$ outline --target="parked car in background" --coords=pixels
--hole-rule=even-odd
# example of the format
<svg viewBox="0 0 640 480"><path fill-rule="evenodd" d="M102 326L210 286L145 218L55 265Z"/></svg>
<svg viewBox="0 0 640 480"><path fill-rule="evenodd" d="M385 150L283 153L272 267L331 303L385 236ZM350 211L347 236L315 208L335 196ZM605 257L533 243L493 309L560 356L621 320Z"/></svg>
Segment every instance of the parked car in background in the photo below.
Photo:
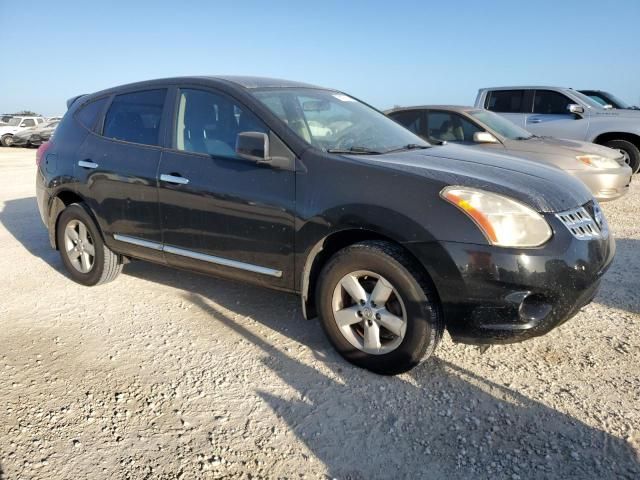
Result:
<svg viewBox="0 0 640 480"><path fill-rule="evenodd" d="M548 87L502 87L480 89L474 106L499 113L517 125L537 135L588 141L623 151L626 161L635 173L640 169L640 111L628 110L606 109L602 105L583 94L570 88Z"/></svg>
<svg viewBox="0 0 640 480"><path fill-rule="evenodd" d="M130 84L74 99L51 141L38 148L36 194L41 217L70 277L83 285L95 285L115 279L127 258L138 258L205 273L216 274L300 294L305 317L320 316L325 331L339 353L355 364L386 375L407 371L433 352L446 327L454 340L471 343L508 343L542 335L571 317L594 297L602 276L613 259L615 247L601 209L583 183L559 169L457 145L433 146L373 108L342 92L284 80L249 77L183 77Z"/></svg>
<svg viewBox="0 0 640 480"><path fill-rule="evenodd" d="M43 143L49 140L58 125L59 121L49 122L43 123L37 126L25 129L14 134L12 140L12 146L20 146L24 147L35 146L39 146Z"/></svg>
<svg viewBox="0 0 640 480"><path fill-rule="evenodd" d="M0 125L0 143L6 147L13 145L13 135L21 131L41 124L44 122L44 118L40 117L22 116L11 116L5 125Z"/></svg>
<svg viewBox="0 0 640 480"><path fill-rule="evenodd" d="M59 121L62 119L62 116L54 116L52 117L48 117L47 120L48 122Z"/></svg>
<svg viewBox="0 0 640 480"><path fill-rule="evenodd" d="M600 90L579 90L579 92L587 96L601 105L606 108L625 109L640 110L640 107L636 106L632 106L608 92Z"/></svg>
<svg viewBox="0 0 640 480"><path fill-rule="evenodd" d="M536 136L497 114L487 110L461 106L443 106L433 105L398 108L386 112L388 116L431 143L445 142L462 144L506 154L558 167L582 180L589 188L594 196L601 201L613 200L625 194L628 190L632 175L632 170L625 162L624 157L620 151L591 143L573 140Z"/></svg>

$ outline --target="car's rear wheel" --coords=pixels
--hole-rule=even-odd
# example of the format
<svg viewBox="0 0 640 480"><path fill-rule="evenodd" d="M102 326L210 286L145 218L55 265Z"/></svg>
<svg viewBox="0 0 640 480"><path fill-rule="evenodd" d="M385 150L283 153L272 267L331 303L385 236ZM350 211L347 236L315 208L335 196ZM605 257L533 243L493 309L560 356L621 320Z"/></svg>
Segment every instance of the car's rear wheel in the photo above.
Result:
<svg viewBox="0 0 640 480"><path fill-rule="evenodd" d="M62 260L71 277L79 283L89 286L106 283L114 279L121 272L123 264L122 258L107 247L104 242L96 224L85 208L79 204L72 204L61 213L57 223L56 232L56 239Z"/></svg>
<svg viewBox="0 0 640 480"><path fill-rule="evenodd" d="M359 366L381 374L396 374L409 370L431 355L442 337L443 325L437 296L429 278L401 248L391 243L379 241L366 241L349 246L335 254L323 269L319 280L317 295L320 317L325 331L336 350L347 360Z"/></svg>
<svg viewBox="0 0 640 480"><path fill-rule="evenodd" d="M4 135L0 140L0 142L3 146L8 147L12 146L13 144L13 136L11 135Z"/></svg>
<svg viewBox="0 0 640 480"><path fill-rule="evenodd" d="M626 140L613 140L604 144L609 148L616 149L621 151L624 157L625 161L632 169L633 173L637 173L640 168L640 150L637 146L630 142Z"/></svg>

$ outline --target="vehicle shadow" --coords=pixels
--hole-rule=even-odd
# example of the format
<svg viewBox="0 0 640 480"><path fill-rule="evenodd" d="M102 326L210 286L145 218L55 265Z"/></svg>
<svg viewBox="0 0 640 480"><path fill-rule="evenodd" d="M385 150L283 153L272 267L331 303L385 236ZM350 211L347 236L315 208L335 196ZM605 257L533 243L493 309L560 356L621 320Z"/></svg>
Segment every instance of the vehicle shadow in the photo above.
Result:
<svg viewBox="0 0 640 480"><path fill-rule="evenodd" d="M32 255L42 259L48 264L62 274L62 269L63 265L57 252L50 247L47 230L41 221L35 197L26 197L19 199L4 201L4 207L0 207L0 222L9 232Z"/></svg>
<svg viewBox="0 0 640 480"><path fill-rule="evenodd" d="M143 263L127 266L126 273L182 290L184 299L206 313L214 331L222 325L258 347L263 354L259 361L296 393L285 397L277 395L266 385L257 392L273 411L326 467L331 477L358 479L387 478L495 478L519 476L523 478L580 478L633 477L640 474L640 463L635 453L625 441L505 387L494 383L452 363L435 358L407 374L395 377L382 377L354 367L340 358L325 339L318 322L307 322L300 317L297 298L267 290ZM233 318L239 315L241 319L247 316L312 350L316 361L302 363L290 352L281 350L260 336L259 331L243 325Z"/></svg>
<svg viewBox="0 0 640 480"><path fill-rule="evenodd" d="M605 276L594 302L636 314L640 314L640 296L638 292L639 287L637 275L640 270L640 240L625 238L616 238L616 255L613 264Z"/></svg>

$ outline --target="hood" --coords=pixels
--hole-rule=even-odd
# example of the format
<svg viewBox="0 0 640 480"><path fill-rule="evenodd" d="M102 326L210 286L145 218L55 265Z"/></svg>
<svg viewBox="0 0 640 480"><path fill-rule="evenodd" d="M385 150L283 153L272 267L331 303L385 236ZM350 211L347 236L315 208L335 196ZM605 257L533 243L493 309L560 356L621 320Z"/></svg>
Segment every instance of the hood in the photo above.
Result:
<svg viewBox="0 0 640 480"><path fill-rule="evenodd" d="M578 155L583 154L587 154L598 155L606 158L617 159L622 157L619 151L591 143L576 140L547 137L534 137L527 140L504 140L505 148L512 152L529 152L537 154L546 154L556 156L565 156L573 158Z"/></svg>
<svg viewBox="0 0 640 480"><path fill-rule="evenodd" d="M558 168L506 155L485 152L475 148L448 144L421 150L413 150L392 154L369 156L348 156L354 160L365 159L374 164L383 164L388 167L418 175L440 182L443 186L458 185L477 188L509 196L531 206L539 212L560 212L583 205L594 198L583 183Z"/></svg>

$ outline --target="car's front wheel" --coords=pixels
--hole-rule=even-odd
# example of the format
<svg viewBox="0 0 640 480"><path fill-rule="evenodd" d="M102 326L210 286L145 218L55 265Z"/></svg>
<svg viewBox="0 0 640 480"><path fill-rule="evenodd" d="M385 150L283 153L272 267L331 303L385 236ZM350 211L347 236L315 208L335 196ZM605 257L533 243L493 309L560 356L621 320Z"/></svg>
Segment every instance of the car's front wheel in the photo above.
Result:
<svg viewBox="0 0 640 480"><path fill-rule="evenodd" d="M72 204L61 213L57 223L56 232L57 243L63 263L72 278L77 282L87 286L91 286L108 282L114 279L121 272L123 265L122 258L107 247L104 242L96 224L85 208L79 204Z"/></svg>
<svg viewBox="0 0 640 480"><path fill-rule="evenodd" d="M640 150L637 146L630 142L626 140L611 140L604 145L610 148L619 150L623 154L625 161L632 169L633 173L637 173L640 169Z"/></svg>
<svg viewBox="0 0 640 480"><path fill-rule="evenodd" d="M4 135L0 140L1 145L7 147L11 147L13 144L13 136L11 135Z"/></svg>
<svg viewBox="0 0 640 480"><path fill-rule="evenodd" d="M323 327L334 347L347 360L359 366L381 374L397 374L409 370L433 353L443 334L443 325L437 296L429 278L399 246L384 241L366 241L349 246L335 254L323 268L318 284L317 302Z"/></svg>

